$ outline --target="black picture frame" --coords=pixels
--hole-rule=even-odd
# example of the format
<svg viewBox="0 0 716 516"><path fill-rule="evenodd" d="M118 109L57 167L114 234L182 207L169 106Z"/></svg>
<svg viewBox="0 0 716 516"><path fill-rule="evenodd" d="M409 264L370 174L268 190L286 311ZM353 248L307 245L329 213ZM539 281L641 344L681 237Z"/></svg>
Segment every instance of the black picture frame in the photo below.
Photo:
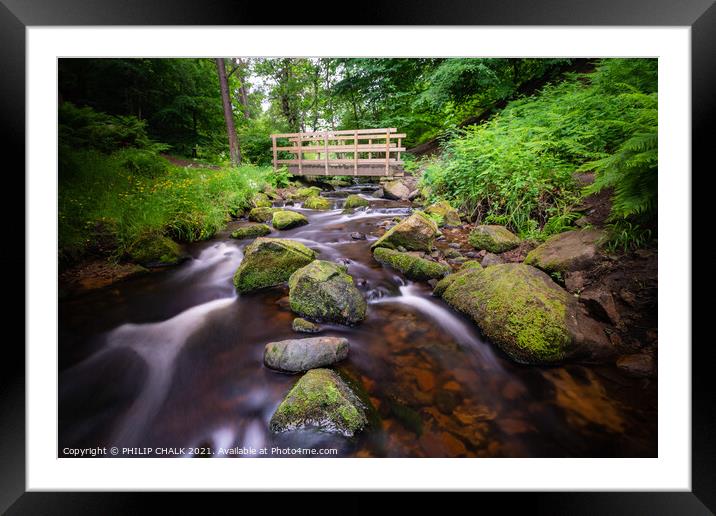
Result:
<svg viewBox="0 0 716 516"><path fill-rule="evenodd" d="M341 18L333 12L299 11L294 15L277 17L264 2L166 0L120 0L0 0L0 141L6 152L20 161L4 171L14 199L24 199L25 181L19 170L25 170L25 31L28 26L116 25L280 25L286 22L337 25L426 25L691 26L692 62L692 169L707 163L708 153L713 144L709 135L716 91L716 11L713 0L603 0L595 3L584 0L494 0L486 1L458 0L448 5L399 0L373 2L354 12L351 19ZM524 508L536 514L710 514L716 511L716 450L715 397L708 351L711 338L692 345L692 492L595 493L480 493L484 500L500 504L501 512ZM0 510L12 514L99 514L136 512L149 507L146 494L106 493L25 493L25 354L20 337L11 338L6 323L0 380ZM19 269L27 274L25 248L15 242L0 255L6 273L5 286L17 287L9 291L21 293ZM25 314L23 298L14 298L4 311L5 321L16 326ZM3 221L16 220L24 208L2 201ZM342 506L368 510L369 502L344 500ZM184 495L162 495L162 502L187 503ZM691 215L694 222L702 218L695 207ZM698 257L693 253L692 270L698 270ZM293 505L302 505L293 494ZM684 180L690 180L688 171L684 171ZM15 221L13 233L19 232ZM692 343L669 343L686 346Z"/></svg>

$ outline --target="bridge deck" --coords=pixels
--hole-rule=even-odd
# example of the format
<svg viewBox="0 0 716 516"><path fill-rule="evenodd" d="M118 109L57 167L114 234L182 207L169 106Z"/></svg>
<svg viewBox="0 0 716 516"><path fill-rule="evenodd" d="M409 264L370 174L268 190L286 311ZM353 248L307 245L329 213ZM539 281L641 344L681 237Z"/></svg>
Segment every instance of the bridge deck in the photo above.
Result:
<svg viewBox="0 0 716 516"><path fill-rule="evenodd" d="M368 129L272 134L274 170L285 164L291 174L316 176L327 175L380 176L401 176L405 173L402 167L401 153L406 150L401 145L405 134L398 134L396 128L384 128L380 129Z"/></svg>

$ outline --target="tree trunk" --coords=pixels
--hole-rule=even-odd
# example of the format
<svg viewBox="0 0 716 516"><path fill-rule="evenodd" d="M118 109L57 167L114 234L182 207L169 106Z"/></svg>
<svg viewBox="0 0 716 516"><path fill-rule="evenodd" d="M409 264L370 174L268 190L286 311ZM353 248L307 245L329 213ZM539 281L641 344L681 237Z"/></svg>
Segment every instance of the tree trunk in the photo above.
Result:
<svg viewBox="0 0 716 516"><path fill-rule="evenodd" d="M239 144L234 125L233 114L225 66L225 62L223 58L215 59L217 67L222 99L224 114L227 130L230 154L230 159L233 166L238 166L241 162L241 157Z"/></svg>

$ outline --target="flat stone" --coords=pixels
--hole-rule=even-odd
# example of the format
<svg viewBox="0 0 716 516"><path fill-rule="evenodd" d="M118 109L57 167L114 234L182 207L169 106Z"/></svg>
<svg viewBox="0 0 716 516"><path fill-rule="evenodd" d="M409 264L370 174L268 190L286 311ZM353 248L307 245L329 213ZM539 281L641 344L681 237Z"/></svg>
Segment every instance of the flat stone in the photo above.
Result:
<svg viewBox="0 0 716 516"><path fill-rule="evenodd" d="M347 339L334 337L312 337L314 338L292 339L266 344L264 351L264 363L268 368L289 372L299 372L321 367L331 365L344 359L348 356L349 346Z"/></svg>

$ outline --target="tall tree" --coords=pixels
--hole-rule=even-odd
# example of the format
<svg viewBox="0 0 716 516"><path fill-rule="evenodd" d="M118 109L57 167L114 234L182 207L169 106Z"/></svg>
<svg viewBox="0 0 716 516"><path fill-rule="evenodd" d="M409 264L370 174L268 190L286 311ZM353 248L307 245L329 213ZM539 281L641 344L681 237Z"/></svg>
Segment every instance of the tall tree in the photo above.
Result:
<svg viewBox="0 0 716 516"><path fill-rule="evenodd" d="M232 165L236 166L241 163L241 154L238 140L235 128L233 116L233 112L226 71L224 58L215 59L217 67L225 119L228 137L230 154L230 158Z"/></svg>

